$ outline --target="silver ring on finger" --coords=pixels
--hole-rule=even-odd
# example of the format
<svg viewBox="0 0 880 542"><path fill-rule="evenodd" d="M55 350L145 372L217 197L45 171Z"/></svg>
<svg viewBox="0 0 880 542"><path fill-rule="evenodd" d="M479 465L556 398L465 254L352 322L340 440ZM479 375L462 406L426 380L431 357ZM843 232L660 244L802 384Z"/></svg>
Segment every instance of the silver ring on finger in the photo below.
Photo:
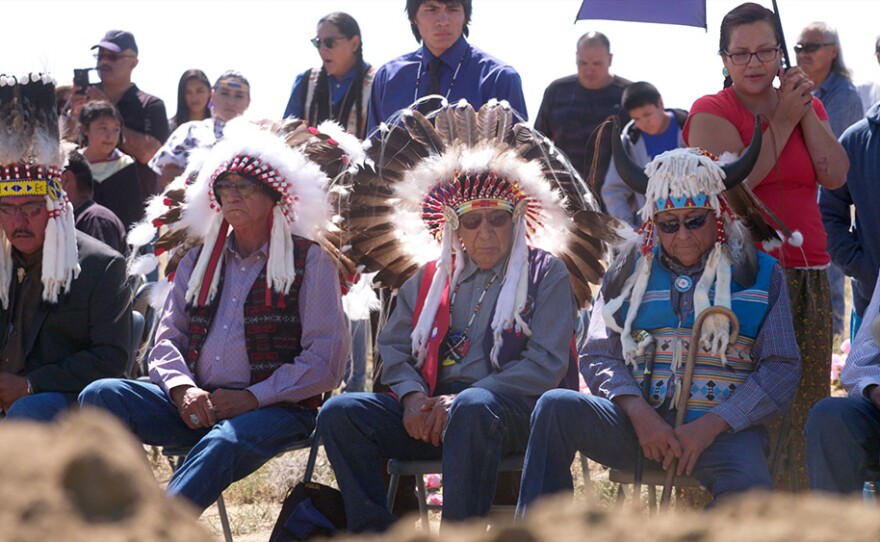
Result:
<svg viewBox="0 0 880 542"><path fill-rule="evenodd" d="M193 425L198 425L202 422L200 422L200 418L195 414L190 414L189 419Z"/></svg>

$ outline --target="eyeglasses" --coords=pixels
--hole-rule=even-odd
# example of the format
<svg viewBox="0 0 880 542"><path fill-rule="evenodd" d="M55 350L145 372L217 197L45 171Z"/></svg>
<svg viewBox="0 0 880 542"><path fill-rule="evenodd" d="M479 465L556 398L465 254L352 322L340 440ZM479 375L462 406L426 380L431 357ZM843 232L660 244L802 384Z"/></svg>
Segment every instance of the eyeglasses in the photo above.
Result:
<svg viewBox="0 0 880 542"><path fill-rule="evenodd" d="M335 36L337 37L314 38L310 40L315 48L320 49L321 45L328 49L333 49L336 41L341 40L348 40L352 38L344 36Z"/></svg>
<svg viewBox="0 0 880 542"><path fill-rule="evenodd" d="M487 214L466 213L459 218L459 222L460 226L468 230L473 230L478 229L484 220L488 221L489 225L495 228L499 228L511 222L512 214L502 210L497 210L491 213Z"/></svg>
<svg viewBox="0 0 880 542"><path fill-rule="evenodd" d="M730 53L724 50L724 53L734 65L747 65L753 56L757 58L759 62L770 62L776 59L779 53L779 48L778 46L774 48L761 50L754 52L742 52Z"/></svg>
<svg viewBox="0 0 880 542"><path fill-rule="evenodd" d="M112 52L101 52L93 54L94 58L99 61L106 60L110 62L115 62L122 58L134 57L137 55L128 54L124 54Z"/></svg>
<svg viewBox="0 0 880 542"><path fill-rule="evenodd" d="M219 202L233 191L239 196L243 198L247 198L262 188L259 183L248 179L241 179L235 183L227 179L221 179L214 182L213 189L216 196Z"/></svg>
<svg viewBox="0 0 880 542"><path fill-rule="evenodd" d="M680 222L679 220L659 221L655 221L657 228L665 234L674 234L678 232L682 222L687 230L696 230L702 228L706 223L710 213L700 215L687 218Z"/></svg>
<svg viewBox="0 0 880 542"><path fill-rule="evenodd" d="M804 43L806 44L797 43L793 48L796 54L811 54L826 46L835 45L834 43Z"/></svg>
<svg viewBox="0 0 880 542"><path fill-rule="evenodd" d="M0 214L9 217L15 217L17 212L21 212L26 217L35 217L40 214L41 211L46 209L46 203L37 201L38 202L32 202L22 205L0 204Z"/></svg>

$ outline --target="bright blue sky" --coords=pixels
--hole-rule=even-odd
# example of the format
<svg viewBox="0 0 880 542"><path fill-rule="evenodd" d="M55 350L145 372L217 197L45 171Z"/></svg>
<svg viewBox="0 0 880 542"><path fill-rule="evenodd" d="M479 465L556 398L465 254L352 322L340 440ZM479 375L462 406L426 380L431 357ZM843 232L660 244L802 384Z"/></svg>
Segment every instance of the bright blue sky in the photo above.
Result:
<svg viewBox="0 0 880 542"><path fill-rule="evenodd" d="M17 74L32 70L50 70L61 83L70 81L74 67L90 67L94 62L89 49L110 27L132 30L140 48L140 63L134 72L134 81L144 90L164 98L170 116L176 105L176 87L181 72L192 67L202 68L213 81L225 69L238 69L251 80L253 98L250 115L265 117L281 116L295 75L318 62L317 53L310 43L318 18L336 9L352 14L361 25L367 61L376 65L416 47L404 11L405 0L208 0L98 1L2 0L4 21L30 21L29 24L4 24L4 45L0 50L0 72ZM708 0L709 32L689 27L605 21L573 22L581 0L473 0L474 8L470 42L513 65L521 73L530 117L536 114L545 87L554 79L575 72L575 42L582 33L595 29L604 32L612 40L613 72L630 79L651 81L660 89L668 106L689 108L695 98L721 89L721 63L716 54L720 19L741 1ZM847 64L854 69L856 82L871 79L880 81L880 69L872 53L879 29L876 0L778 0L790 50L803 26L818 19L838 27ZM771 0L760 0L769 7Z"/></svg>

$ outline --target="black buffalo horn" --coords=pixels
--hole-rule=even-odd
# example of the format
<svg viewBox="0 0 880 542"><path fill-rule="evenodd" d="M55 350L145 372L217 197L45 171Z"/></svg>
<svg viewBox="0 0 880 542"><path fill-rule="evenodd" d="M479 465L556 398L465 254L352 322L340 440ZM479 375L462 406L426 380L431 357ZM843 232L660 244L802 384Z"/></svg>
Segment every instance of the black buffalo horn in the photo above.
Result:
<svg viewBox="0 0 880 542"><path fill-rule="evenodd" d="M640 194L645 194L648 186L648 177L645 173L643 168L634 163L624 149L621 143L621 133L619 119L613 116L611 141L614 164L620 177L631 189Z"/></svg>
<svg viewBox="0 0 880 542"><path fill-rule="evenodd" d="M734 162L727 164L722 167L726 174L724 181L726 189L731 189L743 182L751 171L758 159L762 144L762 128L760 115L756 115L753 137L748 148L744 152L741 157Z"/></svg>

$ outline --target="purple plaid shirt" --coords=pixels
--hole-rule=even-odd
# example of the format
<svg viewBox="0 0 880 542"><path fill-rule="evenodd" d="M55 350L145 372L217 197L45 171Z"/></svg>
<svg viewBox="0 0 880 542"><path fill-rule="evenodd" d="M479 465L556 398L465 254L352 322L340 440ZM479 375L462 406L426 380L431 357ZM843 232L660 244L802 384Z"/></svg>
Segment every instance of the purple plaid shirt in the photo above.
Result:
<svg viewBox="0 0 880 542"><path fill-rule="evenodd" d="M185 308L185 293L196 259L196 251L190 251L179 264L175 275L174 282L157 329L156 344L149 356L150 378L167 392L179 385L198 386L206 389L225 388L250 390L262 407L281 402L297 402L333 389L340 384L349 352L349 335L342 307L337 269L329 256L317 246L311 247L307 255L305 275L301 287L298 302L302 325L301 352L295 363L282 365L266 380L250 385L250 363L245 347L243 307L246 297L266 260L266 246L243 259L234 251L233 236L226 239L223 270L224 279L214 319L196 365L196 375L192 375L185 361L189 343L189 316Z"/></svg>
<svg viewBox="0 0 880 542"><path fill-rule="evenodd" d="M872 298L863 315L863 322L859 329L841 374L841 382L851 397L863 397L866 387L873 385L880 385L880 349L872 334L873 321L879 316L880 306L880 287L875 286Z"/></svg>
<svg viewBox="0 0 880 542"><path fill-rule="evenodd" d="M767 314L752 348L752 357L757 360L756 369L729 399L710 410L724 420L735 432L766 422L771 416L784 413L791 405L800 376L800 357L791 318L790 306L783 271L777 262L771 273ZM623 359L620 335L607 328L601 315L605 302L601 295L593 309L587 343L580 361L582 367L586 367L585 376L592 393L612 400L619 396L642 395L641 389ZM670 285L672 303L679 318L684 321L693 311L693 288L681 294ZM690 268L682 268L661 255L660 264L672 271L672 276L689 275L695 285L703 271L703 264Z"/></svg>

